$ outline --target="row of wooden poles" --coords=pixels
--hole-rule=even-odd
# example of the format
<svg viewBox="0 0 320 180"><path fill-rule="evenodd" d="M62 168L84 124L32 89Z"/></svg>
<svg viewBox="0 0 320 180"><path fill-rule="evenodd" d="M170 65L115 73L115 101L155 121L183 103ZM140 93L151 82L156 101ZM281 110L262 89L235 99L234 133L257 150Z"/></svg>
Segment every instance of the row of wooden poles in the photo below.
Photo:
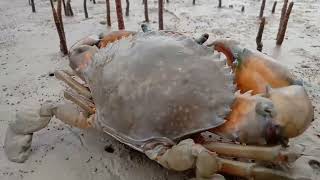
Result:
<svg viewBox="0 0 320 180"><path fill-rule="evenodd" d="M283 42L285 35L288 23L289 18L294 4L294 2L290 2L288 7L288 0L284 0L283 6L282 7L280 20L278 30L276 39L276 43L277 45L281 45ZM260 20L261 19L259 28L258 33L256 38L257 50L262 51L263 44L262 41L262 35L263 33L266 20L264 16L263 17L265 6L266 0L262 0L259 16ZM276 5L277 5L277 1L274 1L272 8L272 13L275 13Z"/></svg>
<svg viewBox="0 0 320 180"><path fill-rule="evenodd" d="M65 0L57 0L57 11L55 8L52 0L50 0L54 20L59 37L60 41L60 49L63 54L68 54L68 52L65 35L62 16L61 11L63 3L64 12L66 16L73 16L73 12L71 6L70 0L68 0L65 4ZM276 40L276 44L281 45L284 39L290 14L292 10L294 2L290 2L288 7L288 0L284 0L283 7L282 6L280 21ZM259 16L260 20L260 24L257 36L256 38L257 50L262 51L263 44L262 41L262 36L264 29L266 20L264 16L263 17L266 1L267 0L262 0ZM118 29L121 30L125 29L125 26L123 18L121 0L115 0L116 11L118 23ZM158 0L158 14L159 30L164 30L163 19L163 8L164 0ZM111 26L111 11L110 0L106 0L106 22L108 26ZM141 0L144 5L144 10L145 22L149 22L148 7L148 0ZM87 4L87 0L84 0L83 3L85 18L88 18ZM126 0L126 10L125 15L129 17L129 12L130 4L129 0ZM29 3L32 7L32 11L35 12L35 7L34 0L29 0ZM274 1L272 8L272 13L276 13L275 12L277 1ZM222 8L222 0L218 0L218 8ZM193 0L191 4L196 5L196 0ZM96 4L96 0L90 0L95 4ZM242 6L241 11L244 12L244 6ZM166 0L166 3L169 3L169 0Z"/></svg>

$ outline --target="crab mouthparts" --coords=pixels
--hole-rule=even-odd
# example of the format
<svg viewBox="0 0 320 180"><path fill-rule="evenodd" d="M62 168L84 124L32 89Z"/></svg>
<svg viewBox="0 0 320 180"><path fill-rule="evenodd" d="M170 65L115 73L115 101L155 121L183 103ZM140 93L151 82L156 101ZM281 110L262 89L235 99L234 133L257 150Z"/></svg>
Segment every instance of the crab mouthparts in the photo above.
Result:
<svg viewBox="0 0 320 180"><path fill-rule="evenodd" d="M282 146L287 147L288 145L288 138L284 137L283 134L283 128L279 125L272 122L271 122L267 124L265 137L267 142L267 144L281 144Z"/></svg>

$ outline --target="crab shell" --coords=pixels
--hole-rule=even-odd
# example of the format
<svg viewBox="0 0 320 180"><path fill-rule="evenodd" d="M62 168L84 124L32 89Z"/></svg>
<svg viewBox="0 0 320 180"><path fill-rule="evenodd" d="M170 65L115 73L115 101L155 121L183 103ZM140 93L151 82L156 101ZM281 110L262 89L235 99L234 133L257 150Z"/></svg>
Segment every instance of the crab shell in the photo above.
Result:
<svg viewBox="0 0 320 180"><path fill-rule="evenodd" d="M229 114L231 106L234 100L235 87L233 83L234 76L226 63L215 56L210 48L198 44L192 39L182 35L165 32L149 32L136 34L113 43L95 53L93 58L81 72L82 76L89 85L96 107L96 120L104 131L121 141L135 148L147 141L154 139L168 138L173 141L189 135L217 127L225 122L224 118Z"/></svg>

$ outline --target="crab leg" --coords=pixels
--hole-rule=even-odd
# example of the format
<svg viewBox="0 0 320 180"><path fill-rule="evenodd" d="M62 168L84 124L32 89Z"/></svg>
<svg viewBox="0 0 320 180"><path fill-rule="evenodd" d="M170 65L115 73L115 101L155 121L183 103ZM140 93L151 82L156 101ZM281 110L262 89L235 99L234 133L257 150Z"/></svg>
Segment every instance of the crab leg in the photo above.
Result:
<svg viewBox="0 0 320 180"><path fill-rule="evenodd" d="M92 101L81 96L72 92L66 91L64 91L64 97L69 100L78 105L82 108L88 113L90 114L94 114L95 112L95 106Z"/></svg>
<svg viewBox="0 0 320 180"><path fill-rule="evenodd" d="M255 146L247 146L227 143L211 142L203 144L204 147L211 151L215 152L220 155L235 157L245 158L250 159L265 161L277 163L281 162L282 163L289 163L293 162L300 157L299 153L294 152L289 150L291 149L289 148L283 148L280 146L267 147Z"/></svg>
<svg viewBox="0 0 320 180"><path fill-rule="evenodd" d="M92 96L89 90L81 84L72 78L64 72L62 71L55 71L55 75L57 79L64 81L66 84L79 93L87 98L91 99Z"/></svg>
<svg viewBox="0 0 320 180"><path fill-rule="evenodd" d="M255 163L248 163L230 160L225 159L221 158L218 157L217 159L220 164L221 164L221 168L219 169L219 173L220 172L232 175L243 177L250 179L265 180L271 180L269 179L276 180L289 180L296 179L288 174L288 173L263 167L260 166Z"/></svg>
<svg viewBox="0 0 320 180"><path fill-rule="evenodd" d="M33 133L42 129L46 127L49 123L53 116L70 125L75 126L81 128L86 128L95 127L94 120L94 115L91 115L88 119L85 113L81 112L79 108L72 104L57 104L50 101L46 101L39 109L26 109L17 113L14 121L10 122L7 132L4 145L5 152L9 160L16 162L24 162L28 157L31 151L31 145L32 137Z"/></svg>
<svg viewBox="0 0 320 180"><path fill-rule="evenodd" d="M196 168L196 173L197 179L211 179L214 174L218 172L226 173L232 175L249 178L258 179L270 179L277 180L294 179L288 174L283 172L262 167L254 163L247 163L224 159L217 156L216 152L212 152L208 150L200 144L195 144L192 139L186 139L175 145L170 148L165 145L160 143L145 151L145 154L151 159L156 161L163 166L170 169L178 171L182 171L190 169L194 167Z"/></svg>

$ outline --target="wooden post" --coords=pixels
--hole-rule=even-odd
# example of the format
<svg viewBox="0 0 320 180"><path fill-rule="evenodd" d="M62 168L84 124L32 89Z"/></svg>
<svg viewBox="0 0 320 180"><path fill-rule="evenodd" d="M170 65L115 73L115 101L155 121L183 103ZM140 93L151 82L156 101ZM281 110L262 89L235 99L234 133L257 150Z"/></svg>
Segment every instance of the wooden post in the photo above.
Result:
<svg viewBox="0 0 320 180"><path fill-rule="evenodd" d="M116 8L117 17L118 21L118 29L120 30L125 29L123 18L122 9L121 0L115 0Z"/></svg>
<svg viewBox="0 0 320 180"><path fill-rule="evenodd" d="M110 0L106 0L106 12L107 16L106 14L107 21L107 25L110 26L111 26L111 22L110 9Z"/></svg>
<svg viewBox="0 0 320 180"><path fill-rule="evenodd" d="M125 11L126 16L130 16L129 15L130 1L128 0L126 0L126 13Z"/></svg>
<svg viewBox="0 0 320 180"><path fill-rule="evenodd" d="M94 0L92 0L94 5L95 3L96 5L96 1Z"/></svg>
<svg viewBox="0 0 320 180"><path fill-rule="evenodd" d="M286 13L288 2L288 0L284 0L283 7L282 8L280 20L279 25L277 36L276 40L277 38L278 40L279 36L282 26L283 20Z"/></svg>
<svg viewBox="0 0 320 180"><path fill-rule="evenodd" d="M35 13L36 12L34 0L31 0L32 12Z"/></svg>
<svg viewBox="0 0 320 180"><path fill-rule="evenodd" d="M158 12L159 26L159 30L163 30L164 29L163 26L163 0L158 0Z"/></svg>
<svg viewBox="0 0 320 180"><path fill-rule="evenodd" d="M219 0L218 8L222 8L222 0Z"/></svg>
<svg viewBox="0 0 320 180"><path fill-rule="evenodd" d="M245 10L245 6L243 5L241 9L241 12L244 12Z"/></svg>
<svg viewBox="0 0 320 180"><path fill-rule="evenodd" d="M258 51L262 51L263 45L262 41L262 37L264 29L265 21L265 17L262 17L261 20L258 32L256 39L257 49Z"/></svg>
<svg viewBox="0 0 320 180"><path fill-rule="evenodd" d="M71 5L71 0L67 0L66 7L66 12L67 12L66 16L73 16L74 15L73 12Z"/></svg>
<svg viewBox="0 0 320 180"><path fill-rule="evenodd" d="M284 17L284 19L282 25L281 32L280 30L279 36L276 43L277 45L281 45L284 39L286 31L289 18L294 4L294 2L290 2L289 6Z"/></svg>
<svg viewBox="0 0 320 180"><path fill-rule="evenodd" d="M195 0L193 0L193 5L195 5Z"/></svg>
<svg viewBox="0 0 320 180"><path fill-rule="evenodd" d="M263 16L265 6L266 0L262 0L261 8L260 9L259 18L262 18Z"/></svg>
<svg viewBox="0 0 320 180"><path fill-rule="evenodd" d="M87 0L84 0L83 3L84 8L85 18L88 18L87 3Z"/></svg>
<svg viewBox="0 0 320 180"><path fill-rule="evenodd" d="M58 0L57 5L57 15L60 22L60 25L63 32L64 32L64 28L62 16L61 9L62 9L61 4L61 0ZM64 40L65 38L65 34L63 33L64 38L63 36Z"/></svg>
<svg viewBox="0 0 320 180"><path fill-rule="evenodd" d="M66 5L65 0L62 0L62 1L64 12L65 16L67 14L66 7Z"/></svg>
<svg viewBox="0 0 320 180"><path fill-rule="evenodd" d="M60 50L63 54L67 55L68 53L67 45L66 43L65 34L62 28L61 23L58 16L53 4L53 2L54 1L50 0L50 2L52 10L53 16L57 31L59 36L60 42Z"/></svg>
<svg viewBox="0 0 320 180"><path fill-rule="evenodd" d="M272 9L272 14L276 13L275 12L276 7L277 3L277 1L274 1Z"/></svg>
<svg viewBox="0 0 320 180"><path fill-rule="evenodd" d="M144 9L145 21L148 22L149 22L148 9L148 0L144 0Z"/></svg>

